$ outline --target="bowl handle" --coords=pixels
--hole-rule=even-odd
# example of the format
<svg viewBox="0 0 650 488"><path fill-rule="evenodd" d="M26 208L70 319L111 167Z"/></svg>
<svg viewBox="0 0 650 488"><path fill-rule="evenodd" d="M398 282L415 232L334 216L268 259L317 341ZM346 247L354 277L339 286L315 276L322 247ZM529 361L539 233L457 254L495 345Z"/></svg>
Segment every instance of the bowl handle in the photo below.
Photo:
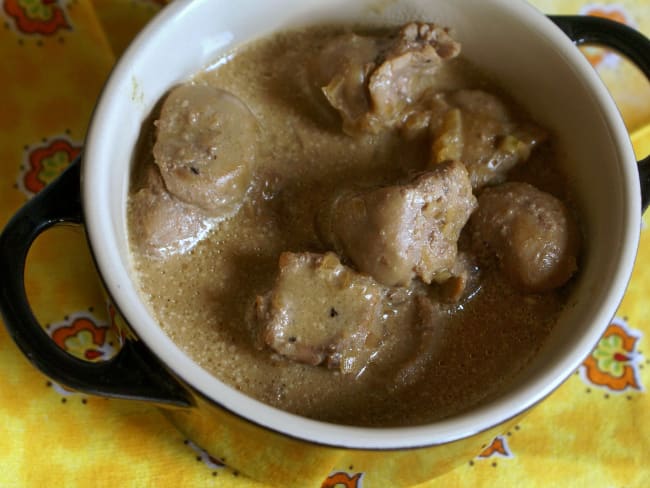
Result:
<svg viewBox="0 0 650 488"><path fill-rule="evenodd" d="M81 225L83 220L80 193L80 159L77 159L55 180L30 200L14 215L0 235L0 309L4 318L5 325L13 339L28 359L48 377L68 387L81 392L108 397L148 401L167 406L187 407L192 405L191 396L166 370L141 341L126 339L119 353L108 361L93 363L79 359L62 350L45 332L35 317L27 299L24 280L25 263L29 249L38 235L54 225L67 224Z"/></svg>
<svg viewBox="0 0 650 488"><path fill-rule="evenodd" d="M591 16L565 16L561 15L557 16L552 15L548 17L577 45L588 44L600 44L616 50L628 58L645 74L646 78L650 81L650 40L634 29L624 24L608 19ZM642 207L644 211L650 204L650 155L638 162L641 189Z"/></svg>

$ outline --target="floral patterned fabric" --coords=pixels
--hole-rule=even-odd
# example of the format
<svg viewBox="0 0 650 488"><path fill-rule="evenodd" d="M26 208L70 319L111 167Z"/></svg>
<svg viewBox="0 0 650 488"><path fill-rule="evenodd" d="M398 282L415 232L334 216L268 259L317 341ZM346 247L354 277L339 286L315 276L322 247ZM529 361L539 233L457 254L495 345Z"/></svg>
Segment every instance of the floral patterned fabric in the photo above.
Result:
<svg viewBox="0 0 650 488"><path fill-rule="evenodd" d="M430 488L444 487L533 486L650 487L650 299L650 233L645 222L637 264L623 303L595 349L569 380L509 431L498 436L477 455L446 474L419 486ZM79 154L91 111L112 65L134 35L166 2L162 0L0 0L0 227L4 225L20 206L46 186ZM93 397L71 391L41 375L18 350L4 328L0 326L0 486L108 486L210 486L239 488L282 484L282 480L251 481L177 432L156 408L138 403ZM26 288L37 317L53 340L66 351L90 361L99 361L116 354L122 338L114 322L114 312L104 301L82 231L61 226L40 236L31 250L26 271ZM582 50L607 84L623 115L639 158L650 153L650 83L630 64L612 52L590 47ZM607 17L629 24L650 36L650 4L645 0L587 2L583 0L531 0L534 5L546 13L574 13ZM364 487L364 473L355 471L354 466L342 465L321 483L323 488Z"/></svg>

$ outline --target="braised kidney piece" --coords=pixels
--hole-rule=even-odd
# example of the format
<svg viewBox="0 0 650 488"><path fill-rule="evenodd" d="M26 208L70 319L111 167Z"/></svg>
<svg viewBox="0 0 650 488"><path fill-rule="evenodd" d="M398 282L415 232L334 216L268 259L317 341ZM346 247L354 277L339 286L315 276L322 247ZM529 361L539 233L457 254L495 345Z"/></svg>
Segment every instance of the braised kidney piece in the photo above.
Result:
<svg viewBox="0 0 650 488"><path fill-rule="evenodd" d="M171 255L186 252L196 245L207 233L213 227L213 221L205 213L195 206L184 202L171 195L166 189L156 165L149 163L142 179L142 187L132 195L129 207L134 225L131 230L133 241L141 252L149 257L158 258L165 258Z"/></svg>
<svg viewBox="0 0 650 488"><path fill-rule="evenodd" d="M433 101L430 128L433 136L431 161L433 165L451 159L461 160L466 166L474 189L479 189L487 185L505 182L508 171L518 164L527 160L534 148L548 137L547 132L530 122L522 123L518 119L500 98L491 93L477 89L464 89L436 96Z"/></svg>
<svg viewBox="0 0 650 488"><path fill-rule="evenodd" d="M159 119L155 122L157 129L156 141L153 150L155 161L159 167L166 187L175 197L187 203L195 205L214 217L226 218L238 210L250 185L253 164L256 156L257 121L245 104L231 93L211 86L192 84L184 84L173 89L166 98L162 106Z"/></svg>
<svg viewBox="0 0 650 488"><path fill-rule="evenodd" d="M347 134L375 133L384 128L399 127L413 110L417 101L436 81L434 75L443 61L457 56L460 52L460 45L450 37L446 30L430 23L411 22L402 27L394 38L370 37L348 34L335 39L324 49L318 64L316 80L323 84L323 92L332 106L339 111L343 122L343 129Z"/></svg>
<svg viewBox="0 0 650 488"><path fill-rule="evenodd" d="M323 224L325 234L346 258L350 259L360 271L371 275L380 282L389 286L400 285L407 286L416 275L426 283L441 279L446 279L456 259L458 241L461 231L476 205L467 172L463 164L456 162L447 162L436 166L434 170L420 175L407 184L382 187L358 193L344 194L335 201Z"/></svg>
<svg viewBox="0 0 650 488"><path fill-rule="evenodd" d="M173 197L167 192L159 192L146 187L132 195L133 221L138 224L132 231L134 241L145 255L156 258L165 258L174 254L184 253L194 247L207 233L213 226L211 221L196 208Z"/></svg>
<svg viewBox="0 0 650 488"><path fill-rule="evenodd" d="M322 254L285 252L279 257L278 272L274 287L266 295L257 297L256 310L262 342L289 359L311 365L325 363L331 368L340 370L345 373L358 373L364 368L379 345L383 334L381 315L385 289L371 278L360 274L341 264L335 253Z"/></svg>
<svg viewBox="0 0 650 488"><path fill-rule="evenodd" d="M558 287L566 283L577 269L577 256L579 248L579 232L575 220L562 202L550 194L540 191L528 183L510 182L498 186L485 189L479 196L478 201L479 207L470 220L472 240L479 253L495 255L502 270L512 283L532 292L544 292Z"/></svg>

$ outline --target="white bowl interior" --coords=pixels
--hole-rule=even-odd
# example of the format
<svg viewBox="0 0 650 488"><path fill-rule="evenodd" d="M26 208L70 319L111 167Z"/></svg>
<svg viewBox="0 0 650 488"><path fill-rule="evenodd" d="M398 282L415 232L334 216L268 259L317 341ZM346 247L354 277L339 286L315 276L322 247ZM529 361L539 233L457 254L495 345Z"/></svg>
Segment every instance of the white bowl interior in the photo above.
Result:
<svg viewBox="0 0 650 488"><path fill-rule="evenodd" d="M469 435L499 423L542 399L578 367L597 341L622 298L633 265L640 225L640 196L634 158L625 128L613 103L597 76L568 39L545 18L524 2L510 0L405 0L401 1L345 0L240 0L235 3L225 0L176 0L161 13L134 42L113 71L94 114L87 139L83 165L83 194L87 231L101 273L110 292L133 329L163 361L188 383L234 412L272 429L320 442L364 448L395 448L441 443ZM584 255L577 293L538 356L508 394L469 413L429 425L402 429L369 429L334 426L297 417L258 403L220 382L198 366L165 336L140 300L130 270L125 209L132 154L143 121L166 89L216 61L220 55L242 42L290 26L320 22L354 20L397 23L412 19L430 20L449 27L462 44L464 55L502 84L540 122L557 131L569 156L567 171L576 189L586 238Z"/></svg>

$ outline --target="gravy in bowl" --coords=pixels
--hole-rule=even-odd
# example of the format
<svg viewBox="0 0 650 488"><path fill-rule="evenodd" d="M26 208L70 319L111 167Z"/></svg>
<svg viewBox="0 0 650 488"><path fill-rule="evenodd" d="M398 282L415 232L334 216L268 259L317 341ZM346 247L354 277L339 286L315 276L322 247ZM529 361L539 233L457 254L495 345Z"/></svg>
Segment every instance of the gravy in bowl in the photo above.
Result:
<svg viewBox="0 0 650 488"><path fill-rule="evenodd" d="M409 23L400 28L382 29L340 26L313 27L281 33L250 43L223 57L214 67L171 89L145 124L133 171L128 213L131 250L141 292L164 331L200 365L231 386L263 402L299 415L335 423L369 426L418 425L450 416L499 394L537 352L567 301L579 259L580 239L570 188L562 172L562 156L550 130L543 128L462 58L462 48L445 29L427 23Z"/></svg>

